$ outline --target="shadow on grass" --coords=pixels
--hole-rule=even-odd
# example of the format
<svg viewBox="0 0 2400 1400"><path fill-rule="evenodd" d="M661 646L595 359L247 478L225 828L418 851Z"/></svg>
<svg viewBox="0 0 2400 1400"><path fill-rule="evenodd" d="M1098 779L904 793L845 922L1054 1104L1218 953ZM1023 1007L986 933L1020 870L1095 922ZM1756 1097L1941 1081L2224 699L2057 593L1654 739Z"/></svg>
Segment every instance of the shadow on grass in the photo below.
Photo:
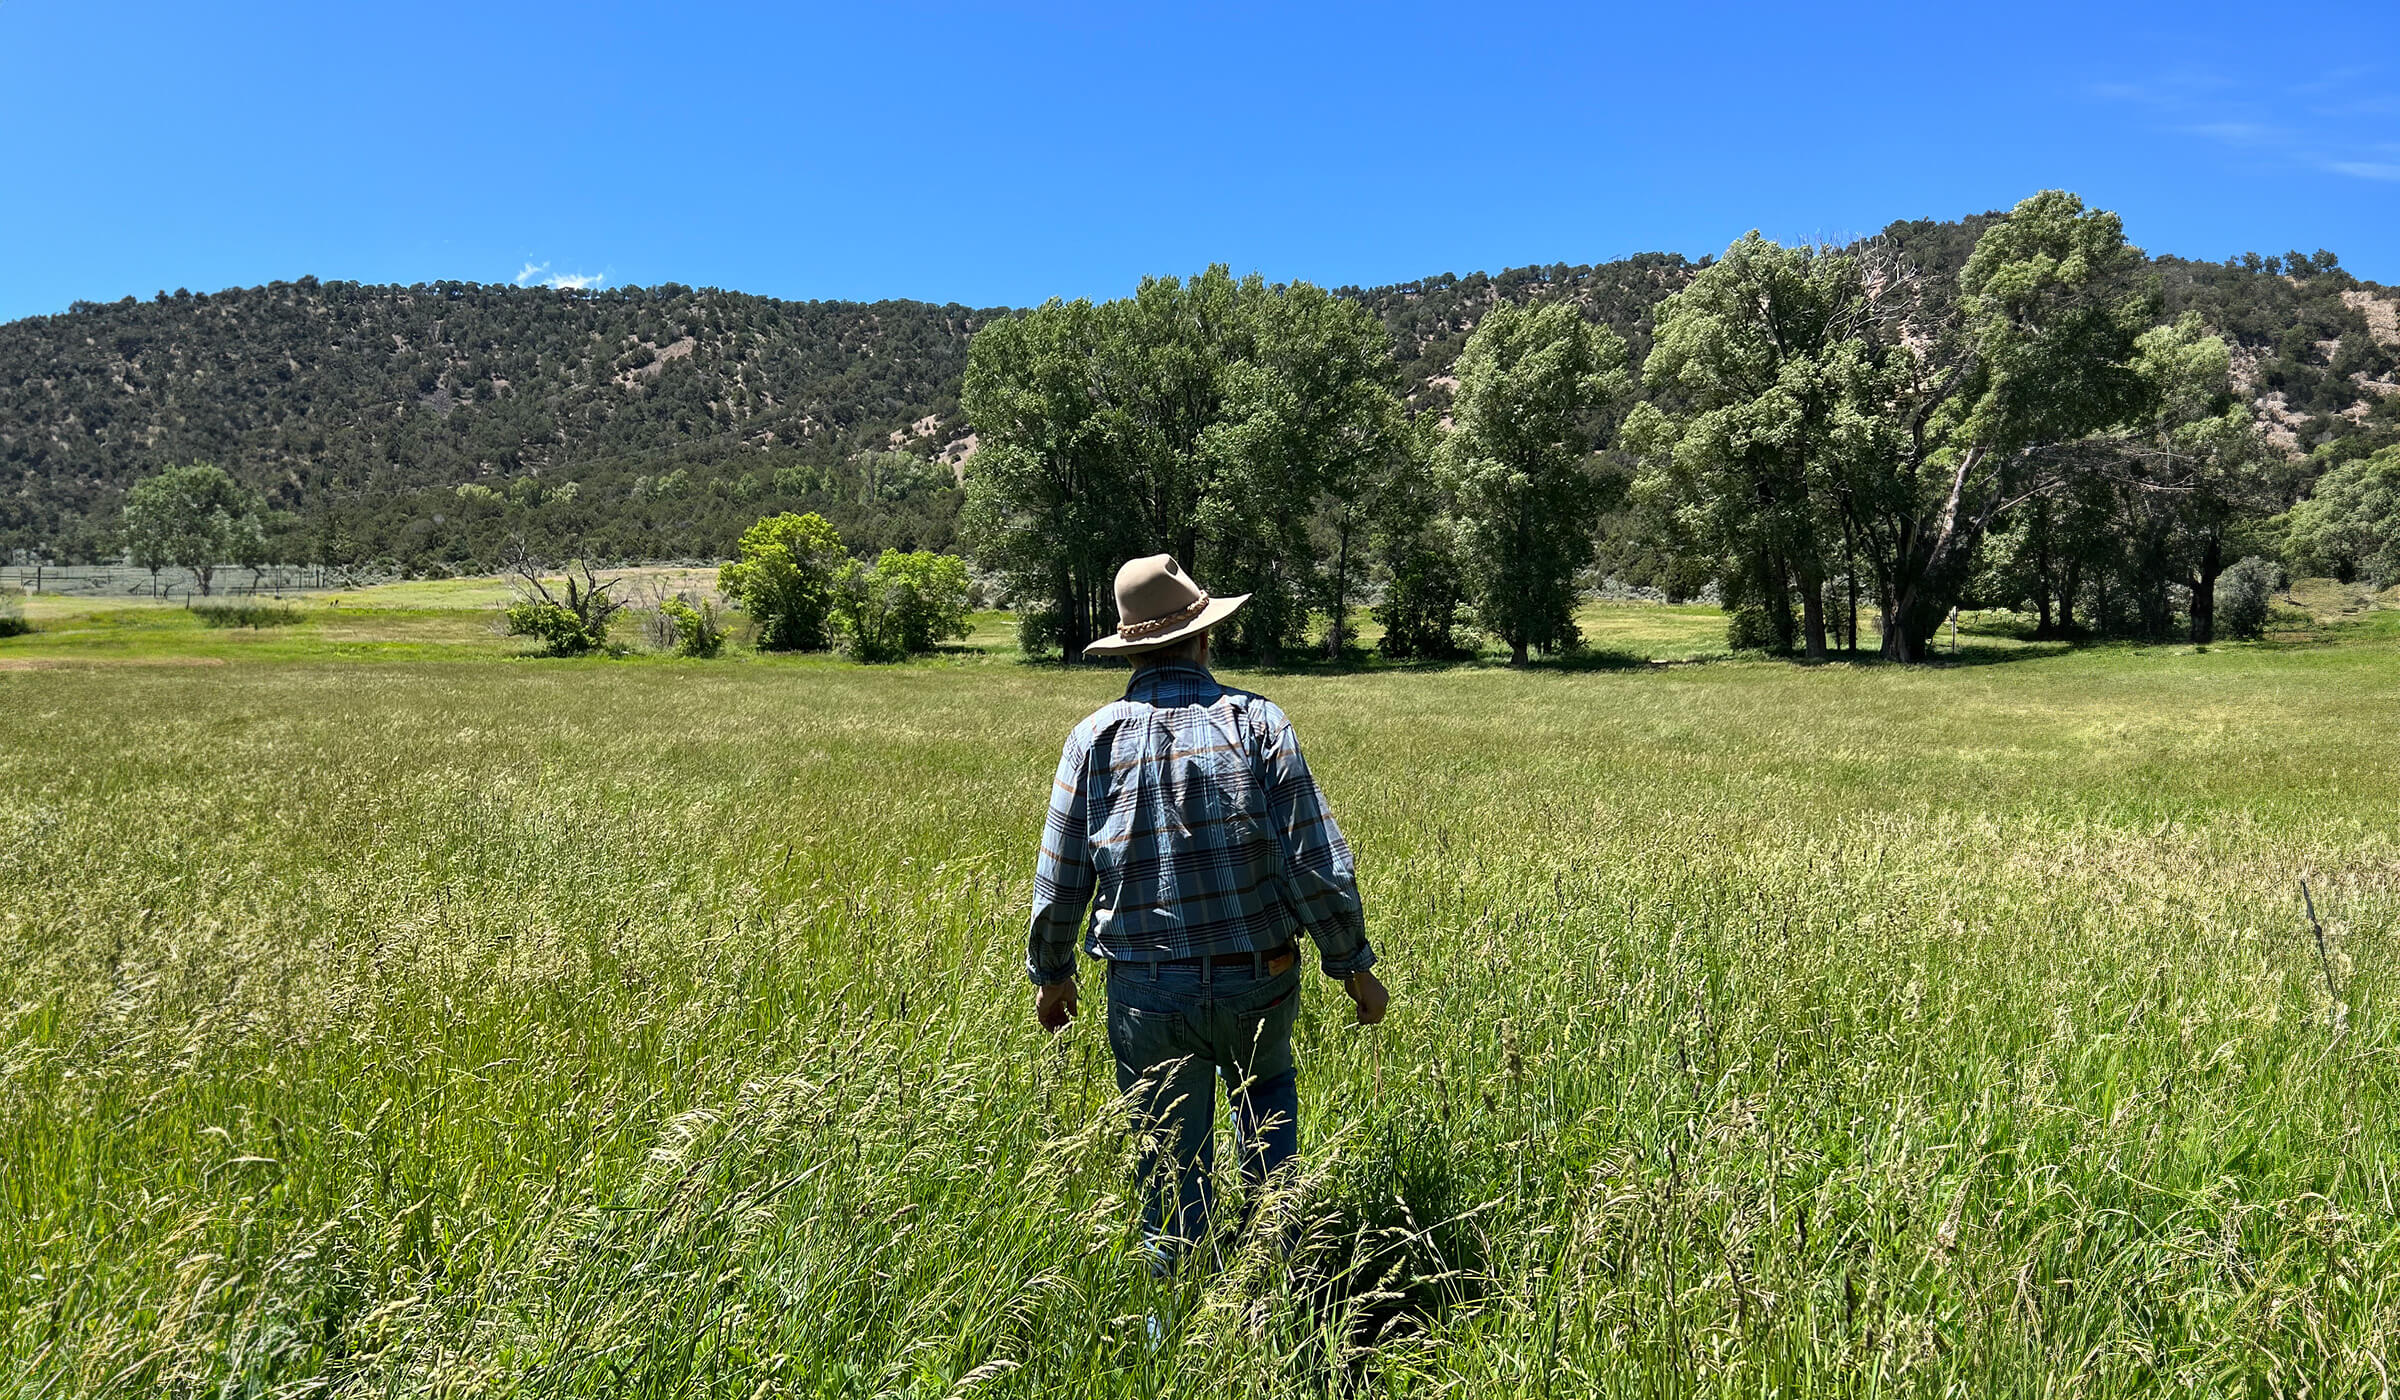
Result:
<svg viewBox="0 0 2400 1400"><path fill-rule="evenodd" d="M1223 669L1266 678L1384 674L1438 674L1462 671L1514 671L1529 675L1652 672L1741 661L1780 661L1796 667L1834 666L1857 667L1915 666L1927 670L2011 665L2102 649L2182 648L2191 645L2182 638L2042 637L2031 628L1985 623L1951 641L1946 633L1915 663L1893 663L1874 650L1831 650L1822 661L1810 662L1796 652L1722 651L1662 656L1622 647L1586 647L1567 654L1535 658L1522 666L1512 666L1505 658L1489 652L1441 659L1395 659L1357 648L1335 658L1316 654L1286 654L1272 659L1228 654L1216 659ZM2301 629L2271 630L2264 639L2238 644L2268 650L2315 649L2361 639L2361 633L2400 636L2400 609ZM1062 662L1059 658L1017 655L1016 664L1129 672L1123 660ZM943 650L997 657L998 650L964 646Z"/></svg>
<svg viewBox="0 0 2400 1400"><path fill-rule="evenodd" d="M1332 1195L1308 1223L1307 1242L1293 1260L1297 1279L1315 1316L1339 1327L1343 1356L1315 1356L1333 1394L1353 1394L1364 1382L1375 1350L1433 1332L1444 1315L1478 1302L1489 1291L1487 1249L1465 1164L1439 1124L1387 1125L1369 1152L1353 1160Z"/></svg>

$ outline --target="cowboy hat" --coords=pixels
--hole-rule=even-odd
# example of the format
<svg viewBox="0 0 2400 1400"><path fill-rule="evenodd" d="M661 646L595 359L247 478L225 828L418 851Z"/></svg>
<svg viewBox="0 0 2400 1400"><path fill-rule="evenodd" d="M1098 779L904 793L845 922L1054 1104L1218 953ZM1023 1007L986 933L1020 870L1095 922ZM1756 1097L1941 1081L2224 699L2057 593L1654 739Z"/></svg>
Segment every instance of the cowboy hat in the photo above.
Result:
<svg viewBox="0 0 2400 1400"><path fill-rule="evenodd" d="M1134 654L1167 646L1219 624L1248 602L1249 594L1216 599L1198 585L1170 555L1163 554L1127 561L1115 575L1115 595L1120 624L1114 634L1095 640L1084 648L1086 654Z"/></svg>

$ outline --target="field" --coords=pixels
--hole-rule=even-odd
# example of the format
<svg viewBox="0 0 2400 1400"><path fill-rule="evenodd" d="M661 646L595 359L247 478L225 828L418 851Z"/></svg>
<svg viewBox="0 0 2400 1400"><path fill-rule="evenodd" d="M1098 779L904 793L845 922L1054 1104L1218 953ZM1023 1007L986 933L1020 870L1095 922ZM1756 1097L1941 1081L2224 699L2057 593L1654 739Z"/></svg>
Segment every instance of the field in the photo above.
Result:
<svg viewBox="0 0 2400 1400"><path fill-rule="evenodd" d="M309 602L287 627L206 629L179 608L34 600L36 634L0 641L0 1366L15 1395L1856 1395L2383 1394L2400 1349L2400 1063L2392 924L2400 896L2400 612L2322 588L2316 617L2258 645L2064 649L1970 628L1957 664L1914 669L1721 657L1722 619L1705 609L1594 608L1594 665L1233 673L1286 705L1355 847L1394 1013L1380 1028L1349 1026L1338 988L1312 984L1299 1032L1307 1174L1274 1208L1305 1228L1291 1258L1231 1238L1224 1269L1157 1286L1132 1264L1127 1150L1093 1013L1053 1041L1035 1029L1020 964L1034 841L1059 738L1120 680L1016 662L996 617L953 654L880 670L815 659L533 661L494 633L479 585L449 582ZM2298 899L2306 875L2325 925L2322 957Z"/></svg>

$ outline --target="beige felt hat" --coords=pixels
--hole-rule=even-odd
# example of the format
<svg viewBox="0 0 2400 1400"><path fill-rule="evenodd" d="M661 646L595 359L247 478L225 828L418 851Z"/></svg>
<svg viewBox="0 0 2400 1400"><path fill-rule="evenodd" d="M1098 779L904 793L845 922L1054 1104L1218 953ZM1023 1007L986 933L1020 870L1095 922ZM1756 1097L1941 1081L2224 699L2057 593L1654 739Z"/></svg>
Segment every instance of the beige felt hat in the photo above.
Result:
<svg viewBox="0 0 2400 1400"><path fill-rule="evenodd" d="M1133 654L1169 645L1223 622L1247 602L1250 594L1215 599L1197 584L1170 555L1162 554L1128 561L1117 571L1114 588L1120 624L1114 635L1097 639L1085 648L1086 654Z"/></svg>

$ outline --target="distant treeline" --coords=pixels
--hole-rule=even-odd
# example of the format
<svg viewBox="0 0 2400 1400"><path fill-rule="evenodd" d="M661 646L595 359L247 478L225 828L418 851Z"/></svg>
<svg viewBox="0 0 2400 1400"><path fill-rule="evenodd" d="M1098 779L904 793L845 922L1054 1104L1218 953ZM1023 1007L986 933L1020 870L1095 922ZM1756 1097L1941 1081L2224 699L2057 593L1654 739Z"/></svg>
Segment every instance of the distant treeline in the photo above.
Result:
<svg viewBox="0 0 2400 1400"><path fill-rule="evenodd" d="M0 324L0 556L82 561L122 557L125 494L133 482L175 465L212 461L261 498L267 551L284 562L431 572L492 568L518 542L541 554L605 559L725 557L748 524L776 511L818 511L859 551L959 548L960 466L978 442L959 401L972 337L1005 311L907 302L798 302L673 286L590 292L453 283L381 287L306 279L211 294L179 291ZM2353 278L2323 251L2207 262L2141 257L2159 325L2191 313L2229 345L2231 377L2288 466L2277 486L2290 503L2328 469L2400 439L2392 295ZM1391 387L1404 412L1441 419L1454 409L1460 353L1496 304L1567 304L1623 342L1630 392L1643 399L1658 307L1715 260L1649 253L1605 264L1537 267L1334 292L1380 324ZM1589 570L1676 593L1699 585L1624 489L1605 493ZM1938 295L1953 285L1993 215L1894 223L1874 241L1907 261ZM1637 464L1599 434L1594 470L1629 489Z"/></svg>

